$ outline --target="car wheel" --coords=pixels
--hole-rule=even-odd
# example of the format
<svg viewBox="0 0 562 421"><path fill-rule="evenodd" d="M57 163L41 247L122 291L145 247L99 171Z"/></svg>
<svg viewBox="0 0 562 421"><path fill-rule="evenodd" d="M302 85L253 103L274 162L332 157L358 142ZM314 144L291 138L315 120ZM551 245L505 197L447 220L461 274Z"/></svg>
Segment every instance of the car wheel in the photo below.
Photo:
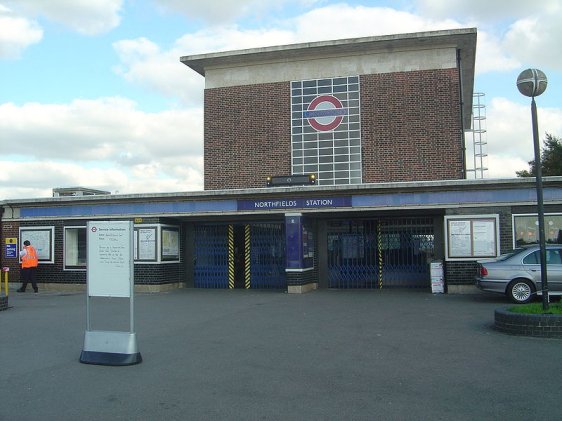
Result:
<svg viewBox="0 0 562 421"><path fill-rule="evenodd" d="M519 280L515 280L510 283L507 290L507 293L512 302L520 304L527 303L531 300L535 291L533 284L529 280L520 279Z"/></svg>

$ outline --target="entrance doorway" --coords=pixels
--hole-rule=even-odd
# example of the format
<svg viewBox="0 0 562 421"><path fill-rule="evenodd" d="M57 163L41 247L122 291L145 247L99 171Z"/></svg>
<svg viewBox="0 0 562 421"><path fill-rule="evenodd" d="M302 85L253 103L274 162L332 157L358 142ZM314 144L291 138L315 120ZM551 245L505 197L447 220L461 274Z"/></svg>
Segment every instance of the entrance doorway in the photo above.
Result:
<svg viewBox="0 0 562 421"><path fill-rule="evenodd" d="M383 219L347 220L333 220L328 223L328 262L329 288L368 288L377 289L393 287L428 288L430 283L429 263L434 253L433 218L387 218Z"/></svg>
<svg viewBox="0 0 562 421"><path fill-rule="evenodd" d="M285 259L285 242L284 225L280 223L256 223L250 224L198 225L194 227L194 286L200 288L259 289L286 288Z"/></svg>

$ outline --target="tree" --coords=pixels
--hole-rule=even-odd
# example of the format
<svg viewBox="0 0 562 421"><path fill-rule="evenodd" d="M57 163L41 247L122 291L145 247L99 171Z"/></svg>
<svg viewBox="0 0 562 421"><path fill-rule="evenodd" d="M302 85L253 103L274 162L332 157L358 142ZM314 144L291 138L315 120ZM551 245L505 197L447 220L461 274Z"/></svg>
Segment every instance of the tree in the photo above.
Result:
<svg viewBox="0 0 562 421"><path fill-rule="evenodd" d="M558 176L562 175L562 139L547 133L546 138L543 142L543 148L541 154L542 176ZM516 175L519 177L532 177L536 176L536 165L534 159L528 162L530 169L526 170L516 171Z"/></svg>

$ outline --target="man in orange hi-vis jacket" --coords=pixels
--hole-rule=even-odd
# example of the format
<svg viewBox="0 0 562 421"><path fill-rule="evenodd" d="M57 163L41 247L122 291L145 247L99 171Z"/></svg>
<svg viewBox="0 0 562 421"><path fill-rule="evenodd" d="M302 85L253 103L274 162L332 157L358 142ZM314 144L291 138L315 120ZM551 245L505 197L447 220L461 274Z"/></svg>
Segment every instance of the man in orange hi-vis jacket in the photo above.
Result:
<svg viewBox="0 0 562 421"><path fill-rule="evenodd" d="M37 293L38 289L37 284L35 278L35 274L38 264L38 258L36 249L31 245L29 240L24 241L24 246L20 253L21 264L22 284L21 288L16 291L21 292L25 292L28 283L31 282L34 292Z"/></svg>

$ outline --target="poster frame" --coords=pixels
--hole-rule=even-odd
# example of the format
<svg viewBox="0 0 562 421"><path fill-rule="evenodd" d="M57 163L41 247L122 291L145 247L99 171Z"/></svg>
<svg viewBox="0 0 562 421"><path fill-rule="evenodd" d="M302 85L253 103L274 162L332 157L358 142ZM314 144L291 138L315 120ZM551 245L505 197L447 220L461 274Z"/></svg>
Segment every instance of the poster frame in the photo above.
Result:
<svg viewBox="0 0 562 421"><path fill-rule="evenodd" d="M19 227L19 241L20 251L23 246L23 242L28 239L31 241L31 245L38 249L39 264L54 264L54 254L55 226L28 226L26 227ZM47 249L48 256L45 258L38 248L36 243L33 238L36 235L32 235L32 238L26 238L29 236L24 236L24 232L44 233L48 236L47 240L48 244ZM19 260L19 253L18 258Z"/></svg>
<svg viewBox="0 0 562 421"><path fill-rule="evenodd" d="M180 225L153 223L146 223L144 224L134 224L134 260L135 264L160 264L179 263L181 260L181 252L182 230ZM152 242L154 255L150 258L140 259L140 240L139 231L142 230L153 230L154 234L154 241ZM177 255L169 256L164 255L163 248L162 234L163 230L178 231L177 238L178 242Z"/></svg>
<svg viewBox="0 0 562 421"><path fill-rule="evenodd" d="M490 259L499 257L500 253L500 239L499 214L478 214L476 215L457 215L445 216L444 221L445 243L445 261L461 261ZM461 233L456 235L465 235L469 244L461 244L465 249L456 253L452 249L456 243L459 244L459 239L453 239L454 233L452 229L451 223L464 224L466 234ZM482 228L490 224L494 225L484 234L492 237L490 246L486 252L478 253L478 244L482 242L478 240L478 236L482 231L475 232L475 226Z"/></svg>
<svg viewBox="0 0 562 421"><path fill-rule="evenodd" d="M518 235L516 231L516 218L521 217L533 217L537 219L537 231L538 229L538 213L519 213L517 214L512 214L512 245L514 249L522 246L517 245L517 239ZM545 231L549 229L548 224L549 223L548 218L553 216L562 217L562 213L558 212L553 212L544 214L545 222ZM539 244L538 239L536 243L527 243L527 245L535 244ZM546 243L549 244L548 236L547 232L546 239Z"/></svg>

